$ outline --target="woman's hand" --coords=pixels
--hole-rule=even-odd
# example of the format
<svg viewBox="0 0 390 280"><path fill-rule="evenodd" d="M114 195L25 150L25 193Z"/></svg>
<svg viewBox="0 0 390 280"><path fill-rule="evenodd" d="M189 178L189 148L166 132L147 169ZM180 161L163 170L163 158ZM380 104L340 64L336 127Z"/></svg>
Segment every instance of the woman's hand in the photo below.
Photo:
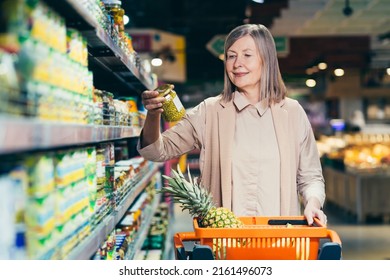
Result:
<svg viewBox="0 0 390 280"><path fill-rule="evenodd" d="M148 113L148 114L153 115L158 115L162 113L163 111L162 107L162 103L165 101L165 97L158 97L159 93L156 91L152 90L152 91L147 90L143 92L142 91L141 97L143 106L144 106Z"/></svg>
<svg viewBox="0 0 390 280"><path fill-rule="evenodd" d="M306 218L309 225L312 225L314 221L314 218L318 218L322 224L326 225L327 223L327 217L323 211L321 210L321 206L318 200L314 198L311 198L307 203L304 210L304 215Z"/></svg>
<svg viewBox="0 0 390 280"><path fill-rule="evenodd" d="M140 137L140 144L141 148L145 147L155 142L159 138L160 134L160 116L163 111L162 104L166 98L162 97L159 97L159 92L152 90L153 91L147 90L141 93L141 100L144 107L147 111L146 117Z"/></svg>

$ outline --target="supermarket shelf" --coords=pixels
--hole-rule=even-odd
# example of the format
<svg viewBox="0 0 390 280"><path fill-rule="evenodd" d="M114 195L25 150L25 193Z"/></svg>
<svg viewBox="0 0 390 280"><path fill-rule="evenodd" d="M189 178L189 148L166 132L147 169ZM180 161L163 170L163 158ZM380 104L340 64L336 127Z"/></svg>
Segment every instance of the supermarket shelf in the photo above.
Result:
<svg viewBox="0 0 390 280"><path fill-rule="evenodd" d="M98 23L96 19L91 14L80 2L79 0L65 0L64 3L70 5L79 16L90 25L95 28L99 27L98 26ZM58 2L62 2L60 1L55 1Z"/></svg>
<svg viewBox="0 0 390 280"><path fill-rule="evenodd" d="M174 219L170 213L168 220L169 219L168 229L166 235L164 247L164 251L162 256L162 260L170 260L174 259L174 251L173 240L174 230L173 225Z"/></svg>
<svg viewBox="0 0 390 280"><path fill-rule="evenodd" d="M109 88L114 88L119 82L122 86L122 90L121 95L129 94L129 90L138 94L147 89L155 88L155 82L150 75L140 73L136 66L135 61L128 56L111 38L92 15L90 11L78 0L46 1L46 3L58 12L62 16L66 19L66 25L79 29L82 35L87 39L88 45L89 55L94 64L112 75L104 75L104 79L95 79L95 86L103 86L102 83L109 85ZM113 80L109 78L114 77Z"/></svg>
<svg viewBox="0 0 390 280"><path fill-rule="evenodd" d="M43 0L47 5L53 9L59 14L66 19L66 24L71 27L76 28L79 30L95 29L98 25L98 22L84 6L80 2L82 1L76 0L62 0L58 1L47 0Z"/></svg>
<svg viewBox="0 0 390 280"><path fill-rule="evenodd" d="M0 155L8 153L18 152L26 150L43 149L74 145L86 144L127 138L138 137L140 133L140 127L134 127L111 126L97 125L86 125L62 123L25 118L18 118L0 115Z"/></svg>
<svg viewBox="0 0 390 280"><path fill-rule="evenodd" d="M131 191L129 193L123 200L123 204L122 202L117 208L116 211L116 215L115 224L118 224L127 210L134 201L135 198L139 195L159 169L159 165L154 163L153 162L153 166L151 170L143 176L141 180L138 184L139 187L135 188Z"/></svg>
<svg viewBox="0 0 390 280"><path fill-rule="evenodd" d="M96 252L101 245L106 239L109 233L114 229L115 225L114 220L114 216L108 216L94 229L92 233L81 242L67 257L67 259L72 260L86 260L90 259L92 255Z"/></svg>
<svg viewBox="0 0 390 280"><path fill-rule="evenodd" d="M148 234L151 222L154 215L161 199L161 193L160 195L159 193L155 195L153 202L150 206L148 210L146 210L145 217L140 228L137 233L137 235L135 239L128 249L128 253L125 257L125 259L129 260L133 260L139 250L141 250L143 244Z"/></svg>
<svg viewBox="0 0 390 280"><path fill-rule="evenodd" d="M191 169L199 169L200 168L199 163L200 162L188 162L188 167Z"/></svg>
<svg viewBox="0 0 390 280"><path fill-rule="evenodd" d="M93 231L93 232L76 247L67 258L71 260L86 260L91 258L115 227L122 218L126 211L134 201L134 200L145 188L149 182L151 178L155 175L158 170L158 165L154 164L153 163L153 167L144 175L142 179L133 189L123 200L123 201L114 212L104 219ZM157 201L153 205L158 203L158 199L154 199ZM136 238L141 240L142 236ZM154 210L153 213L148 215L153 216ZM148 226L146 222L143 225ZM144 233L140 231L140 235ZM149 223L150 225L151 216Z"/></svg>
<svg viewBox="0 0 390 280"><path fill-rule="evenodd" d="M144 75L136 68L134 59L126 55L112 40L101 27L96 28L96 35L100 40L103 44L98 41L90 47L94 48L100 48L106 46L108 46L110 50L112 50L115 55L110 57L111 61L108 61L105 56L99 57L94 58L99 59L106 65L113 66L112 69L114 69L116 74L121 78L127 81L136 90L142 91L146 89L151 89L155 87L154 83L148 75ZM127 69L120 67L114 67L118 62L119 60ZM87 40L92 42L90 35L88 37L87 33L83 33ZM92 34L89 31L88 34ZM131 70L129 71L123 71L125 70Z"/></svg>

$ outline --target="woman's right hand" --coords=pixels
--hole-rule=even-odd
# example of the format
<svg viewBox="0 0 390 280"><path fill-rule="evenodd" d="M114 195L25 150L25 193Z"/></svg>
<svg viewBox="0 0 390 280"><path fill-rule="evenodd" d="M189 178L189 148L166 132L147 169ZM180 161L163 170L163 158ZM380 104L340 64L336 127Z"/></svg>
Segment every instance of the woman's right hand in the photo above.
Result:
<svg viewBox="0 0 390 280"><path fill-rule="evenodd" d="M142 133L140 138L141 142L141 148L145 147L155 142L159 138L160 132L160 116L163 111L162 104L166 99L163 97L159 97L159 92L154 90L144 90L141 95L141 101L144 107L147 111L146 119L143 126Z"/></svg>
<svg viewBox="0 0 390 280"><path fill-rule="evenodd" d="M163 97L159 97L159 93L157 91L153 90L145 90L141 95L142 103L144 107L150 115L158 115L162 113L163 111L162 104L165 100L165 98Z"/></svg>

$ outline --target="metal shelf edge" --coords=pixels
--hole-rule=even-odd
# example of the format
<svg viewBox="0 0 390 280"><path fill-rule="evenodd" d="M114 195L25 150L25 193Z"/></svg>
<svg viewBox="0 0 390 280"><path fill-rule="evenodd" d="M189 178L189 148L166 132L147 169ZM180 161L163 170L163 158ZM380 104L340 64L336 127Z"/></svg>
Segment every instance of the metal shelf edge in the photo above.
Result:
<svg viewBox="0 0 390 280"><path fill-rule="evenodd" d="M73 250L71 254L66 259L81 260L89 259L98 249L104 241L109 233L114 229L116 225L122 218L128 208L137 196L139 194L140 194L150 180L153 175L158 171L158 165L154 164L153 168L151 168L143 178L141 182L135 186L134 191L128 194L124 199L124 203L121 204L117 210L116 210L102 221L92 232L92 233L77 246ZM153 215L157 207L158 203L154 202L153 206L153 210L151 215ZM150 218L149 225L151 221L151 216ZM154 201L158 200L156 197Z"/></svg>
<svg viewBox="0 0 390 280"><path fill-rule="evenodd" d="M153 203L147 214L147 216L144 220L141 228L137 234L136 240L135 240L133 245L126 259L133 260L135 256L136 253L141 249L149 230L152 220L153 217L158 207L160 201L161 195L162 194L156 194L155 199L154 197Z"/></svg>
<svg viewBox="0 0 390 280"><path fill-rule="evenodd" d="M87 125L62 123L24 118L16 118L12 116L0 116L0 154L11 153L21 151L37 149L43 149L82 144L95 143L103 141L116 140L125 138L138 137L140 133L140 128L136 127L107 126L99 125Z"/></svg>

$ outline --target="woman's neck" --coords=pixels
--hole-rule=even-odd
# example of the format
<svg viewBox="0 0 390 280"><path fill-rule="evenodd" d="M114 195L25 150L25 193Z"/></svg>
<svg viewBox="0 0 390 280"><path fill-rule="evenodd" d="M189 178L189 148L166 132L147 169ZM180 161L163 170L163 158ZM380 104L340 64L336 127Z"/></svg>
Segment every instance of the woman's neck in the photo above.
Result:
<svg viewBox="0 0 390 280"><path fill-rule="evenodd" d="M253 105L258 104L256 103L260 102L260 96L259 92L255 91L241 91L242 94L246 97L249 102Z"/></svg>

